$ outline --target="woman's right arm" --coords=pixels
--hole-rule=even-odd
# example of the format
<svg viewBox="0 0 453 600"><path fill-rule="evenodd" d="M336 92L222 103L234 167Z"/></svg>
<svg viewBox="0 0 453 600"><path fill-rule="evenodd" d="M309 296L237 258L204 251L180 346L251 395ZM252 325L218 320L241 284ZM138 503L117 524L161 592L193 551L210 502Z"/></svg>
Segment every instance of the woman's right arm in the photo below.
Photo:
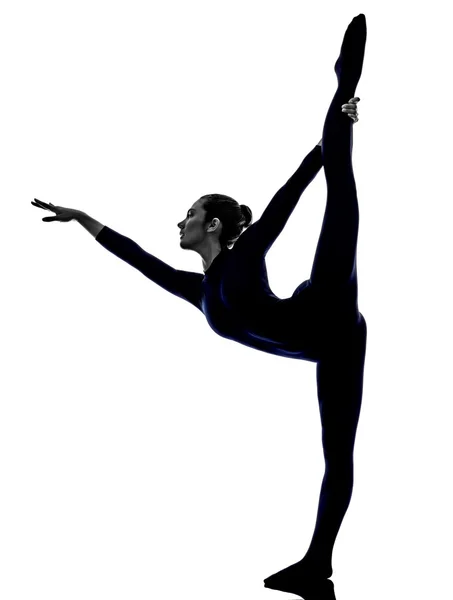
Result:
<svg viewBox="0 0 453 600"><path fill-rule="evenodd" d="M147 252L131 239L113 230L105 225L97 235L96 241L113 254L141 272L141 273L167 291L191 303L202 311L201 300L203 274L175 269L153 255Z"/></svg>
<svg viewBox="0 0 453 600"><path fill-rule="evenodd" d="M65 222L76 220L95 237L96 241L109 251L138 270L148 278L167 291L189 302L202 311L201 300L203 275L197 273L175 269L141 248L137 243L130 239L105 226L82 211L58 206L35 199L32 205L54 212L55 216L42 218L47 222L56 221Z"/></svg>

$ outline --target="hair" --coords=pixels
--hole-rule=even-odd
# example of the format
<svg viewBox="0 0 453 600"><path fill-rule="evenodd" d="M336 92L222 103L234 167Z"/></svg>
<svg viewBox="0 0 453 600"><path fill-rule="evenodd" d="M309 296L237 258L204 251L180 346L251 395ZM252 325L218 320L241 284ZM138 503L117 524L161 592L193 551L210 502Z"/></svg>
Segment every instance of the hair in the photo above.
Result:
<svg viewBox="0 0 453 600"><path fill-rule="evenodd" d="M201 197L200 200L204 200L203 207L206 212L205 223L217 218L222 222L222 232L219 239L222 248L229 247L237 241L243 230L251 224L253 218L251 209L247 206L239 203L231 197L220 194L209 194Z"/></svg>

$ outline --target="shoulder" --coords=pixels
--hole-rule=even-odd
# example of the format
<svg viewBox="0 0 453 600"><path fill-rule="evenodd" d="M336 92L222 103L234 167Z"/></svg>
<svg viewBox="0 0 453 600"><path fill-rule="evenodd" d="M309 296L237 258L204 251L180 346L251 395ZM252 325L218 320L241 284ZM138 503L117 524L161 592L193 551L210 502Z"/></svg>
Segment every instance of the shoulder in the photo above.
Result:
<svg viewBox="0 0 453 600"><path fill-rule="evenodd" d="M233 250L239 248L245 247L249 244L253 242L257 222L255 222L242 232L239 237L234 244Z"/></svg>

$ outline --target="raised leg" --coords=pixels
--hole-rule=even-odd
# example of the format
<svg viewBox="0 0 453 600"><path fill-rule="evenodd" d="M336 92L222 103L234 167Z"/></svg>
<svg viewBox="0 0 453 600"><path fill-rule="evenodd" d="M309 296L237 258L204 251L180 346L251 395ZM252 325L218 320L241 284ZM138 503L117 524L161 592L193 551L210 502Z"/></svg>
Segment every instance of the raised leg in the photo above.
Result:
<svg viewBox="0 0 453 600"><path fill-rule="evenodd" d="M332 290L339 290L356 285L356 252L359 218L357 195L352 165L352 122L346 114L341 112L341 105L347 102L349 98L353 97L361 74L366 40L366 22L363 14L353 19L345 34L340 55L335 66L338 82L338 87L328 110L323 130L322 150L324 169L327 185L327 203L322 228L317 247L310 279L313 286L320 290L331 294Z"/></svg>

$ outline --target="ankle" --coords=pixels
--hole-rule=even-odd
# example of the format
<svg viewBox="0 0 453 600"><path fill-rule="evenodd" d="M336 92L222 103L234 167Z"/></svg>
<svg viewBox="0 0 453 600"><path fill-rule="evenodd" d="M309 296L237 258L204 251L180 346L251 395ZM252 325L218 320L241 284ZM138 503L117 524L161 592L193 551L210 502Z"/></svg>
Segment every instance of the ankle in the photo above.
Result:
<svg viewBox="0 0 453 600"><path fill-rule="evenodd" d="M313 554L306 554L304 558L300 562L299 560L299 565L305 569L319 576L328 578L332 575L333 571L330 559L322 558Z"/></svg>

